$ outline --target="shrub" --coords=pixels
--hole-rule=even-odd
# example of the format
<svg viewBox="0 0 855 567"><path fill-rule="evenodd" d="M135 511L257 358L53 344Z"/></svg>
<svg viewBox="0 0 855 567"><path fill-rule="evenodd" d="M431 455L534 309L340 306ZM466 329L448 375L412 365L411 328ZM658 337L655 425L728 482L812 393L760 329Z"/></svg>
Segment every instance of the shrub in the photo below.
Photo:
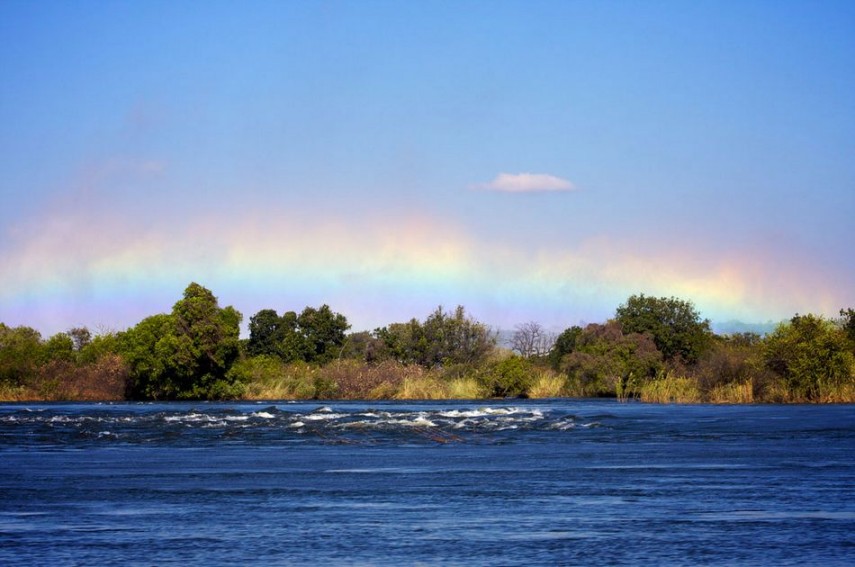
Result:
<svg viewBox="0 0 855 567"><path fill-rule="evenodd" d="M847 336L843 330L821 317L811 315L797 316L788 323L782 324L767 338L763 355L765 366L783 379L795 398L810 401L836 400L852 389L855 378L855 361Z"/></svg>
<svg viewBox="0 0 855 567"><path fill-rule="evenodd" d="M494 397L525 396L533 383L532 370L531 364L524 358L514 355L495 363L481 375L482 383Z"/></svg>

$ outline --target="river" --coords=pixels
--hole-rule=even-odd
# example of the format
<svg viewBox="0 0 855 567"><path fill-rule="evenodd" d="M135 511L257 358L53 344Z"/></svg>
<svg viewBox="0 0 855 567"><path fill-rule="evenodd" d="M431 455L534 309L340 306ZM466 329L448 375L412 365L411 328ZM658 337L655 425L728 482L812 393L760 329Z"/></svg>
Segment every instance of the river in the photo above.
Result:
<svg viewBox="0 0 855 567"><path fill-rule="evenodd" d="M0 565L612 565L616 564L721 565L855 565L855 406L849 405L653 405L602 400L518 400L465 402L317 402L98 404L0 404Z"/></svg>

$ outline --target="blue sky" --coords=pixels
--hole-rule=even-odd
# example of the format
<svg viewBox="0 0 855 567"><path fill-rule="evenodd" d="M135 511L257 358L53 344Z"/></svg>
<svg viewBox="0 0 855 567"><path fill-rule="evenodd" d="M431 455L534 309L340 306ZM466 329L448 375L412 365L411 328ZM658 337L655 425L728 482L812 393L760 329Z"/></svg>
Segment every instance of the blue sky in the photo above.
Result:
<svg viewBox="0 0 855 567"><path fill-rule="evenodd" d="M248 316L262 308L293 309L327 302L360 329L427 314L435 305L464 303L477 318L502 328L533 319L555 328L604 319L632 292L689 298L713 321L776 321L807 310L833 316L840 307L855 305L855 228L855 3L839 2L43 2L5 1L0 6L0 275L0 320L52 333L78 324L123 329L149 314L168 310L190 280L197 280Z"/></svg>

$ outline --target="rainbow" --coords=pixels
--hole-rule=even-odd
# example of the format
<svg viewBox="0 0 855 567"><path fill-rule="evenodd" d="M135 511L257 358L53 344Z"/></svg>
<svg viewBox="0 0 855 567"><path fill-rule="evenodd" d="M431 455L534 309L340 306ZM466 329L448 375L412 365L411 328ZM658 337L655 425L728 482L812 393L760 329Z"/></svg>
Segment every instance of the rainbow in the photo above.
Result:
<svg viewBox="0 0 855 567"><path fill-rule="evenodd" d="M308 219L288 210L249 208L222 214L211 213L184 220L166 214L155 222L114 211L109 215L83 211L45 213L41 220L8 230L0 255L3 284L0 290L0 321L11 325L28 324L50 334L77 325L122 330L150 314L168 311L188 282L197 281L248 316L268 306L281 311L325 303L348 316L357 331L426 315L437 305L465 305L472 316L503 329L531 319L556 329L583 322L604 321L632 293L674 296L692 300L704 316L716 321L740 320L751 322L779 321L801 311L834 315L843 305L846 290L808 262L779 262L772 251L760 248L722 251L708 247L672 245L653 247L603 236L530 248L476 237L467 227L425 215L405 214Z"/></svg>

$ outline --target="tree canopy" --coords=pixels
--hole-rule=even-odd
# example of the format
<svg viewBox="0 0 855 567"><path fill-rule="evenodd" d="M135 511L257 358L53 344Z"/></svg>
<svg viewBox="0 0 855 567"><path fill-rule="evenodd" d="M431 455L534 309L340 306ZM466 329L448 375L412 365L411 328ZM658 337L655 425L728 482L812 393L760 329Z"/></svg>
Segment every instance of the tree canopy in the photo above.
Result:
<svg viewBox="0 0 855 567"><path fill-rule="evenodd" d="M631 296L626 302L617 308L615 320L620 323L624 333L649 333L666 360L673 361L678 359L689 364L695 364L710 345L712 334L709 319L702 319L692 302L673 297L667 298L656 298L640 294Z"/></svg>
<svg viewBox="0 0 855 567"><path fill-rule="evenodd" d="M323 363L328 362L338 356L346 338L346 332L350 327L345 316L332 311L328 305L324 304L319 308L306 307L298 316L295 312L286 312L280 317L274 309L263 309L250 318L249 330L248 353L253 356L266 355L278 357L286 362L302 361L313 363Z"/></svg>
<svg viewBox="0 0 855 567"><path fill-rule="evenodd" d="M415 318L406 323L396 323L376 330L375 335L383 341L392 357L405 364L418 364L427 368L451 364L479 364L496 344L496 337L487 326L468 317L463 306L458 306L453 313L447 312L440 306L421 323Z"/></svg>
<svg viewBox="0 0 855 567"><path fill-rule="evenodd" d="M824 397L826 392L837 390L842 383L851 379L855 371L855 361L848 338L845 333L828 320L814 315L796 315L787 323L782 324L768 337L763 354L766 367L783 377L790 389L806 399L818 399Z"/></svg>
<svg viewBox="0 0 855 567"><path fill-rule="evenodd" d="M150 316L119 336L120 350L130 367L129 393L132 398L153 399L180 399L189 398L216 399L233 397L238 394L240 385L227 378L227 371L239 355L239 328L242 316L232 307L220 308L216 298L211 291L196 283L191 283L185 290L182 299L175 303L171 313Z"/></svg>

